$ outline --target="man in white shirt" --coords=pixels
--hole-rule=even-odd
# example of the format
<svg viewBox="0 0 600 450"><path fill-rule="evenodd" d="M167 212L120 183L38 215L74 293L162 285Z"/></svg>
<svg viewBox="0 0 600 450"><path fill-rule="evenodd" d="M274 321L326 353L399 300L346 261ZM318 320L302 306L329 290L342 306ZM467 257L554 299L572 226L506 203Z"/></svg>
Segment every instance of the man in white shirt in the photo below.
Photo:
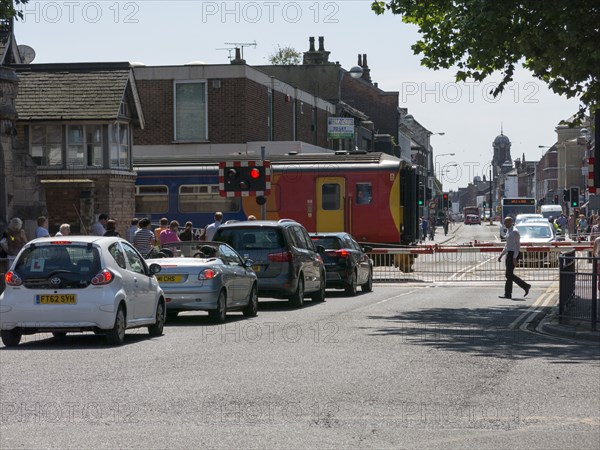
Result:
<svg viewBox="0 0 600 450"><path fill-rule="evenodd" d="M215 222L211 224L207 225L205 233L206 241L212 241L214 235L216 231L221 224L223 217L223 213L221 212L216 212L214 216Z"/></svg>
<svg viewBox="0 0 600 450"><path fill-rule="evenodd" d="M522 279L514 274L514 269L517 263L520 249L520 234L513 226L513 219L510 217L505 217L504 224L507 230L506 235L506 245L498 259L499 263L506 253L506 275L505 292L503 296L498 296L501 298L512 299L512 294L513 282L514 282L525 291L524 296L528 295L531 285L522 280Z"/></svg>
<svg viewBox="0 0 600 450"><path fill-rule="evenodd" d="M98 221L93 224L92 227L92 235L101 236L103 236L106 231L106 226L108 219L108 215L103 213L98 216Z"/></svg>

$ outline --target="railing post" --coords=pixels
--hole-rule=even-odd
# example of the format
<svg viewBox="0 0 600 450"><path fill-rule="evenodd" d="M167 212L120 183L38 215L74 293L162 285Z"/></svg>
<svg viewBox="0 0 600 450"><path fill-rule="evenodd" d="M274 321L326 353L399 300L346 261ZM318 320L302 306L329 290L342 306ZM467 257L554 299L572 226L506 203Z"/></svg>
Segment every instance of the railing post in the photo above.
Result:
<svg viewBox="0 0 600 450"><path fill-rule="evenodd" d="M593 261L592 276L592 290L591 319L591 329L595 331L597 324L598 307L597 300L597 279L598 275L597 270L597 265L598 259L594 256L592 260Z"/></svg>

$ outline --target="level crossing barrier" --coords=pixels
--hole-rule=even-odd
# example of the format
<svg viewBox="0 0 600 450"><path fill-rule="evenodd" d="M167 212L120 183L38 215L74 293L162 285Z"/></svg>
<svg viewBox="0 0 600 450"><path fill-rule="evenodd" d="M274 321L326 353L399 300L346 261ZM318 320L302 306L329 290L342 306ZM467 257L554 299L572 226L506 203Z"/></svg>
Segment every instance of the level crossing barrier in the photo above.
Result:
<svg viewBox="0 0 600 450"><path fill-rule="evenodd" d="M374 266L374 282L381 282L474 282L505 281L505 256L500 263L498 259L504 247L504 243L480 243L475 241L465 245L420 245L390 248L374 247L370 253ZM559 256L565 251L575 251L577 255L584 257L592 250L592 243L557 242L546 244L527 244L521 246L521 254L514 273L526 281L557 281L559 277Z"/></svg>

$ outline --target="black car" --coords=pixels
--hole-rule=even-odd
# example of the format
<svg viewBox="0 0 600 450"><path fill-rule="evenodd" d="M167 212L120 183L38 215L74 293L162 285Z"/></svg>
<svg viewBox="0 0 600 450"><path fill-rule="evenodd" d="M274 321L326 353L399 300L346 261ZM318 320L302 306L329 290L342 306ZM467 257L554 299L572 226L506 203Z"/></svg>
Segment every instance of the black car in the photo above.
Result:
<svg viewBox="0 0 600 450"><path fill-rule="evenodd" d="M314 244L324 248L322 255L326 270L327 288L339 288L344 289L348 295L356 295L359 285L364 293L372 291L373 277L373 263L367 252L372 251L370 247L362 247L350 234L343 232L328 232L326 233L310 233Z"/></svg>
<svg viewBox="0 0 600 450"><path fill-rule="evenodd" d="M252 221L227 223L219 226L212 240L223 242L235 249L242 257L253 261L253 268L258 278L258 292L260 297L287 298L293 307L303 307L305 294L310 294L313 301L325 301L326 275L322 258L315 247L305 228L297 222L287 219L276 221Z"/></svg>

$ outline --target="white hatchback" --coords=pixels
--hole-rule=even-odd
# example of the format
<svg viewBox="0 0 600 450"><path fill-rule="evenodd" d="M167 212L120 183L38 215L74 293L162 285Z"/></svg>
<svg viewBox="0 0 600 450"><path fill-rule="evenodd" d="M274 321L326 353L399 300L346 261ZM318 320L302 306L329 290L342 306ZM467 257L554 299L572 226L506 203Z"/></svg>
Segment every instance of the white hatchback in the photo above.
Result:
<svg viewBox="0 0 600 450"><path fill-rule="evenodd" d="M166 312L164 295L155 276L162 268L157 264L148 265L144 259L130 243L118 237L76 236L35 239L25 245L5 275L6 290L0 295L0 332L3 343L7 346L18 346L23 334L50 332L57 338L63 338L67 333L90 331L105 334L108 345L119 345L124 343L125 329L146 326L151 336L162 336Z"/></svg>

